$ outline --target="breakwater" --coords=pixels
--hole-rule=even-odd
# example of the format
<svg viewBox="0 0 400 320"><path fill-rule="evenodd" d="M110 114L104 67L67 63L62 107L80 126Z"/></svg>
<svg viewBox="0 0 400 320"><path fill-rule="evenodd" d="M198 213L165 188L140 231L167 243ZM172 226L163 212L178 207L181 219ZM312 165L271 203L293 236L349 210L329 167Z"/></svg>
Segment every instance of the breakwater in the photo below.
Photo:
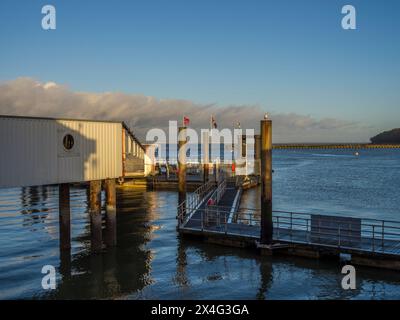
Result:
<svg viewBox="0 0 400 320"><path fill-rule="evenodd" d="M273 144L273 149L400 149L400 144L385 144L355 143L346 143L340 144L342 143L334 144L302 144Z"/></svg>

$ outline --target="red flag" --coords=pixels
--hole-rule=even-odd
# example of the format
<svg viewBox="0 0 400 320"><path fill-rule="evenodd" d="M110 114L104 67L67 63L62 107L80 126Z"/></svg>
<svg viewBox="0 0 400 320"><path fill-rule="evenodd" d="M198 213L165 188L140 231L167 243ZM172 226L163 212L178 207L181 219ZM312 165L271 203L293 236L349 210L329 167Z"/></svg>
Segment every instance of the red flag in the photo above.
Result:
<svg viewBox="0 0 400 320"><path fill-rule="evenodd" d="M211 117L211 129L217 129L217 123L214 117L212 115Z"/></svg>
<svg viewBox="0 0 400 320"><path fill-rule="evenodd" d="M184 126L188 126L190 122L190 119L188 117L184 116L183 119L183 124Z"/></svg>

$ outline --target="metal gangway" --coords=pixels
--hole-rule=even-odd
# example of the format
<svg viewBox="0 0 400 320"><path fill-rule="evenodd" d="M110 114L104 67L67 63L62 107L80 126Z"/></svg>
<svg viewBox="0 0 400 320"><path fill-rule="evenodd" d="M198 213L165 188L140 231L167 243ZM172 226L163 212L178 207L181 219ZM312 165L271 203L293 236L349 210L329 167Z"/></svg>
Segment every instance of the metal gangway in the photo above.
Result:
<svg viewBox="0 0 400 320"><path fill-rule="evenodd" d="M187 222L200 207L204 205L209 198L214 192L216 188L216 183L213 181L208 181L202 185L191 194L187 195L186 199L178 205L177 211L178 227L184 226Z"/></svg>
<svg viewBox="0 0 400 320"><path fill-rule="evenodd" d="M220 225L222 220L228 223L229 217L232 217L240 202L239 197L241 194L241 190L236 185L234 180L224 178L218 182L208 182L199 187L196 191L188 195L186 200L179 204L177 213L178 223L178 228L189 228L203 224L212 225ZM232 208L234 204L234 210Z"/></svg>

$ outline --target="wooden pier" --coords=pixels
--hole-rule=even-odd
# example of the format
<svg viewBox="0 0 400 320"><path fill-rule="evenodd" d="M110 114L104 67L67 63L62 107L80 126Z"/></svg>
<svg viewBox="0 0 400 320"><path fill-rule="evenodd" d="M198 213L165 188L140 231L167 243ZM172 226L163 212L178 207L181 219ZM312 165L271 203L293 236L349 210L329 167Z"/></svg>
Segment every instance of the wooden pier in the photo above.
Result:
<svg viewBox="0 0 400 320"><path fill-rule="evenodd" d="M181 234L197 237L208 242L229 246L253 248L263 254L269 255L276 254L286 254L313 258L334 257L340 258L340 254L350 254L352 264L400 270L400 222L383 220L353 218L278 211L273 211L273 231L272 242L269 246L261 244L260 210L248 209L238 209L242 190L228 183L224 192L223 182L218 186L209 184L201 187L203 191L194 193L195 201L186 202L186 214L178 206L178 229ZM219 197L218 205L210 204L209 200L215 197Z"/></svg>
<svg viewBox="0 0 400 320"><path fill-rule="evenodd" d="M260 202L261 210L239 208L243 189L242 184L235 183L231 180L223 179L214 183L207 182L200 186L195 192L179 203L177 210L178 230L182 235L194 236L209 242L228 246L252 248L265 255L280 254L287 254L313 258L332 257L339 259L344 253L349 257L352 264L400 270L400 222L394 221L323 215L277 211L272 211L272 122L266 117L261 123L258 153L261 153L260 177L262 190Z"/></svg>
<svg viewBox="0 0 400 320"><path fill-rule="evenodd" d="M204 144L205 161L200 164L202 169L194 171L186 161L187 127L180 127L178 145L179 155L177 171L164 177L155 175L154 163L146 163L145 149L123 122L117 122L0 116L3 137L0 142L5 155L2 159L0 187L10 187L59 184L60 251L63 256L71 257L71 213L69 184L84 183L88 186L88 199L91 234L91 248L94 253L102 252L104 245L110 248L116 246L116 183L154 189L163 188L175 188L179 193L179 201L177 205L178 230L181 234L198 236L211 242L232 246L251 247L264 254L282 253L312 257L333 256L338 257L342 254L350 254L352 263L400 270L400 222L286 212L272 211L272 149L345 149L400 148L400 145L344 144L290 144L272 145L272 121L266 116L260 123L260 135L255 136L255 176L243 178L235 175L230 166L224 168L218 161L211 163L209 156L209 143ZM261 183L260 210L239 208L241 197L246 188L256 186ZM106 195L106 221L103 240L101 205L102 189ZM5 138L13 134L18 127L18 146ZM32 151L31 145L38 145L42 149ZM35 131L35 135L28 134Z"/></svg>
<svg viewBox="0 0 400 320"><path fill-rule="evenodd" d="M70 185L77 183L87 185L91 236L91 248L94 253L102 252L105 244L109 249L117 245L116 232L116 181L123 183L126 177L139 177L144 178L151 170L145 166L145 149L125 123L118 121L101 121L78 119L44 118L30 117L6 116L0 115L0 146L3 152L0 158L0 188L21 187L47 185L59 185L59 208L60 256L71 259L71 223ZM101 199L102 189L106 195L105 200L106 210L105 229L102 224Z"/></svg>

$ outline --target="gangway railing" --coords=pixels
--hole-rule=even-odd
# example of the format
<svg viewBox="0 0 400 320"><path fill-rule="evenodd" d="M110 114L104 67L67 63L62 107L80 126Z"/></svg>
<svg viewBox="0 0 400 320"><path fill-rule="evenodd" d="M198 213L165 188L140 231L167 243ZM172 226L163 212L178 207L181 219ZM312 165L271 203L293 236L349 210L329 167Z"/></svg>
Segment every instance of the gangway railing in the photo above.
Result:
<svg viewBox="0 0 400 320"><path fill-rule="evenodd" d="M226 190L227 183L225 179L218 184L218 186L213 193L210 198L212 201L212 205L217 205L224 194Z"/></svg>
<svg viewBox="0 0 400 320"><path fill-rule="evenodd" d="M273 211L273 216L274 238L278 240L311 244L316 244L324 246L346 249L353 249L377 253L387 253L400 254L400 221L340 216L327 215L282 211ZM248 209L243 209L237 215L236 222L239 224L260 225L260 210ZM346 219L354 219L356 223L351 221L346 224Z"/></svg>
<svg viewBox="0 0 400 320"><path fill-rule="evenodd" d="M194 212L203 202L215 188L215 182L211 181L206 182L208 183L203 184L192 193L187 195L187 199L178 205L177 212L177 217L179 221L179 226L184 225Z"/></svg>
<svg viewBox="0 0 400 320"><path fill-rule="evenodd" d="M201 218L203 224L205 220L207 224L208 224L210 220L215 220L215 222L219 227L220 223L220 208L218 207L218 203L219 203L226 190L227 183L225 179L223 179L219 184L218 186L209 199L208 202L205 207L205 212L200 212L203 218L203 214L205 219ZM227 219L225 217L225 224Z"/></svg>
<svg viewBox="0 0 400 320"><path fill-rule="evenodd" d="M345 249L349 251L359 251L400 255L400 221L372 219L370 218L357 218L327 215L321 215L305 213L281 211L273 211L273 239L296 244L306 244L339 249ZM229 208L218 206L209 206L203 209L197 220L197 225L204 231L246 236L259 237L260 227L260 209L241 208L237 213L231 224L226 218L229 212ZM357 220L357 227L355 228L353 223L345 223L339 219L353 219ZM330 220L334 222L329 224L321 224L321 221L325 222ZM335 224L336 218L339 222Z"/></svg>

